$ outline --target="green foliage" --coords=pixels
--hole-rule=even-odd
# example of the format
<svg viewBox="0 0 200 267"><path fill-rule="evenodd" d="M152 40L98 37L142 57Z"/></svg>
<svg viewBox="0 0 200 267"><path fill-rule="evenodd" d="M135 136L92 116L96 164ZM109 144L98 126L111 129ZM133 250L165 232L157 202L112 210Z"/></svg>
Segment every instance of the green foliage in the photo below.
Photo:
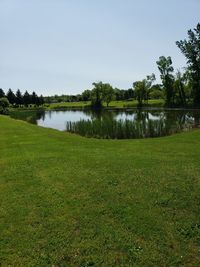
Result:
<svg viewBox="0 0 200 267"><path fill-rule="evenodd" d="M175 103L178 105L182 106L182 107L186 106L186 86L185 82L186 82L184 74L183 76L179 70L176 74L174 84Z"/></svg>
<svg viewBox="0 0 200 267"><path fill-rule="evenodd" d="M156 84L152 86L151 87L149 91L149 98L152 99L164 99L164 91L161 85L157 84Z"/></svg>
<svg viewBox="0 0 200 267"><path fill-rule="evenodd" d="M173 72L174 70L172 66L172 62L171 57L167 57L161 56L157 62L158 68L161 74L160 77L162 81L165 90L166 100L166 106L171 107L169 106L173 106L173 100L174 92L173 88L174 80Z"/></svg>
<svg viewBox="0 0 200 267"><path fill-rule="evenodd" d="M143 101L147 101L148 102L150 90L152 84L155 80L155 75L153 74L148 76L146 77L148 78L141 80L143 81L137 81L133 83L133 85L135 96L138 101L138 105L141 106L143 105Z"/></svg>
<svg viewBox="0 0 200 267"><path fill-rule="evenodd" d="M82 101L90 101L91 99L91 91L89 90L85 90L82 94Z"/></svg>
<svg viewBox="0 0 200 267"><path fill-rule="evenodd" d="M175 42L187 59L188 66L190 71L191 71L192 81L193 102L195 106L200 106L200 23L198 23L196 27L193 31L191 30L188 31L188 40L183 40Z"/></svg>
<svg viewBox="0 0 200 267"><path fill-rule="evenodd" d="M94 88L93 89L91 93L91 103L93 108L101 108L103 103L103 90L104 84L101 82L97 82L99 83L93 83Z"/></svg>
<svg viewBox="0 0 200 267"><path fill-rule="evenodd" d="M19 106L23 104L23 97L21 91L18 89L16 93L16 104Z"/></svg>
<svg viewBox="0 0 200 267"><path fill-rule="evenodd" d="M0 114L8 114L8 112L9 104L10 104L7 98L5 97L1 98L0 99Z"/></svg>
<svg viewBox="0 0 200 267"><path fill-rule="evenodd" d="M12 90L10 89L9 89L6 96L10 104L14 105L15 103L16 105L16 97Z"/></svg>
<svg viewBox="0 0 200 267"><path fill-rule="evenodd" d="M31 97L29 93L27 92L29 91L25 91L24 95L23 96L23 102L25 106L29 106L27 105L31 104Z"/></svg>
<svg viewBox="0 0 200 267"><path fill-rule="evenodd" d="M130 139L139 138L156 137L168 135L181 131L181 125L176 124L176 127L169 127L164 120L159 120L137 121L133 120L118 120L107 118L109 119L105 119L81 120L77 122L67 122L66 129L69 132L75 133L84 136L89 137L109 139Z"/></svg>
<svg viewBox="0 0 200 267"><path fill-rule="evenodd" d="M6 97L5 96L5 94L2 88L0 88L0 98Z"/></svg>
<svg viewBox="0 0 200 267"><path fill-rule="evenodd" d="M103 89L103 100L106 104L108 108L109 103L113 100L114 100L114 91L111 85L107 83L108 84L104 84Z"/></svg>
<svg viewBox="0 0 200 267"><path fill-rule="evenodd" d="M94 88L93 89L91 92L91 98L92 102L91 103L93 108L99 108L103 106L103 102L105 102L108 108L109 103L114 99L114 91L111 85L107 83L97 82L99 83L93 83Z"/></svg>

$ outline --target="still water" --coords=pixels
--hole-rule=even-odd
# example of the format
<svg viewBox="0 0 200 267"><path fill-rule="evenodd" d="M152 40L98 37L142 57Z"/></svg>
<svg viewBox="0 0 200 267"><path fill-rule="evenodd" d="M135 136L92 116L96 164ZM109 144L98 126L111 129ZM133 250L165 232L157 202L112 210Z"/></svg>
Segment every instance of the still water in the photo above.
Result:
<svg viewBox="0 0 200 267"><path fill-rule="evenodd" d="M109 131L118 132L120 128L120 138L131 138L157 136L161 136L191 129L191 128L200 126L200 110L140 110L137 109L133 110L103 110L99 111L87 110L42 111L21 111L13 112L10 116L15 118L25 120L43 127L52 128L62 131L67 131L75 132L82 135L98 137L109 138ZM111 138L119 138L113 132ZM130 131L135 132L137 131L137 135L133 133L129 133Z"/></svg>

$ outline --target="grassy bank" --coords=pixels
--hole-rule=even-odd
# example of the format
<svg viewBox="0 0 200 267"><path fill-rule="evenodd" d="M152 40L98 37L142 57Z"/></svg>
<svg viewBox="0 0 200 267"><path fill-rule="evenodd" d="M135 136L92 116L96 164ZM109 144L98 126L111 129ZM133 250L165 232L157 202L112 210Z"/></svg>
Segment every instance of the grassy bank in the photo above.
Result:
<svg viewBox="0 0 200 267"><path fill-rule="evenodd" d="M46 108L50 109L69 108L82 108L90 106L91 103L89 101L87 102L73 102L57 103L53 103L46 106ZM134 100L130 101L114 101L110 102L108 108L136 108L138 104L138 102L137 100ZM159 99L160 100L149 100L147 104L143 106L154 107L163 107L164 103L164 101ZM104 102L104 107L107 108L106 104Z"/></svg>
<svg viewBox="0 0 200 267"><path fill-rule="evenodd" d="M5 266L188 266L200 266L199 250L200 246L200 151L200 130L155 139L133 140L105 140L89 139L54 130L42 128L6 117L0 116L0 238L0 265Z"/></svg>
<svg viewBox="0 0 200 267"><path fill-rule="evenodd" d="M36 109L40 109L42 108L48 110L54 109L52 110L60 109L64 109L73 108L78 109L90 107L91 103L90 101L86 101L86 102L81 101L79 102L66 102L56 103L46 104L41 107L34 107L33 105L29 107L21 107L16 109L20 110L24 110L31 109L35 110ZM134 100L130 101L114 101L110 102L109 106L107 107L105 103L103 104L104 108L135 108L138 106L138 101ZM144 105L144 107L163 107L164 105L164 100L159 100L161 99L157 100L149 100L147 104Z"/></svg>

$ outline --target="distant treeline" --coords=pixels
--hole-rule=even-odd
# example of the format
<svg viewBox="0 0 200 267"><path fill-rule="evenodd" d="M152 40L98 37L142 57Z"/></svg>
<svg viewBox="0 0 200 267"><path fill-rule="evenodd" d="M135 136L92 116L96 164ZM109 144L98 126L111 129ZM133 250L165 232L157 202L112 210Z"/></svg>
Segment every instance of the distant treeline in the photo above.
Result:
<svg viewBox="0 0 200 267"><path fill-rule="evenodd" d="M31 94L27 91L26 90L24 94L20 93L22 92L18 89L15 94L12 90L13 89L9 89L7 93L5 93L3 89L0 88L0 98L2 98L6 97L11 105L18 107L23 105L24 106L28 107L28 106L32 105L36 106L40 106L44 104L44 98L41 94L41 96L39 96L34 92L31 93Z"/></svg>
<svg viewBox="0 0 200 267"><path fill-rule="evenodd" d="M92 101L93 97L93 89L90 90L88 89L82 92L82 94L72 95L57 95L44 97L45 103L50 103L71 102L78 102L82 101L84 102L88 101ZM126 101L136 99L136 95L134 89L132 88L126 89L112 88L111 91L112 96L112 100L122 101L124 100ZM162 99L164 98L164 94L163 89L161 84L154 84L149 91L148 99ZM103 91L103 87L106 87L107 83L98 82L100 83L102 87L102 91ZM99 84L97 83L93 83L93 85L95 84ZM105 91L104 96L106 93Z"/></svg>
<svg viewBox="0 0 200 267"><path fill-rule="evenodd" d="M31 95L26 91L23 95L18 88L16 95L10 88L6 95L2 89L0 89L0 98L7 97L8 101L14 106L19 106L23 105L27 106L32 105L39 106L48 103L90 101L92 107L99 108L106 102L107 107L112 100L138 100L138 107L147 104L149 99L165 99L165 107L182 107L189 106L200 107L200 22L195 29L188 31L188 40L177 41L176 44L187 59L187 66L183 72L178 71L174 72L174 70L171 57L161 56L156 63L160 72L160 77L163 84L155 84L156 79L154 74L149 75L142 80L136 81L133 83L133 87L126 90L122 89L114 88L108 83L99 82L93 83L93 88L90 90L85 90L82 94L72 95L50 96L44 97L42 96L38 97L34 91Z"/></svg>

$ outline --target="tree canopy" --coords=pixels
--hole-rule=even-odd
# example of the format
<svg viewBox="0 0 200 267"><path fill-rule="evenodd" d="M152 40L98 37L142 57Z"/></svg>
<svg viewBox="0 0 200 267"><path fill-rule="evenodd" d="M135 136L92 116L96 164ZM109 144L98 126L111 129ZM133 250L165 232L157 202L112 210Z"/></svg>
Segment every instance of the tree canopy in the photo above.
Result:
<svg viewBox="0 0 200 267"><path fill-rule="evenodd" d="M187 59L187 61L188 67L191 73L192 79L192 87L193 99L194 105L200 106L200 24L199 22L194 30L189 30L188 33L188 39L181 40L176 42L177 46L178 46Z"/></svg>

